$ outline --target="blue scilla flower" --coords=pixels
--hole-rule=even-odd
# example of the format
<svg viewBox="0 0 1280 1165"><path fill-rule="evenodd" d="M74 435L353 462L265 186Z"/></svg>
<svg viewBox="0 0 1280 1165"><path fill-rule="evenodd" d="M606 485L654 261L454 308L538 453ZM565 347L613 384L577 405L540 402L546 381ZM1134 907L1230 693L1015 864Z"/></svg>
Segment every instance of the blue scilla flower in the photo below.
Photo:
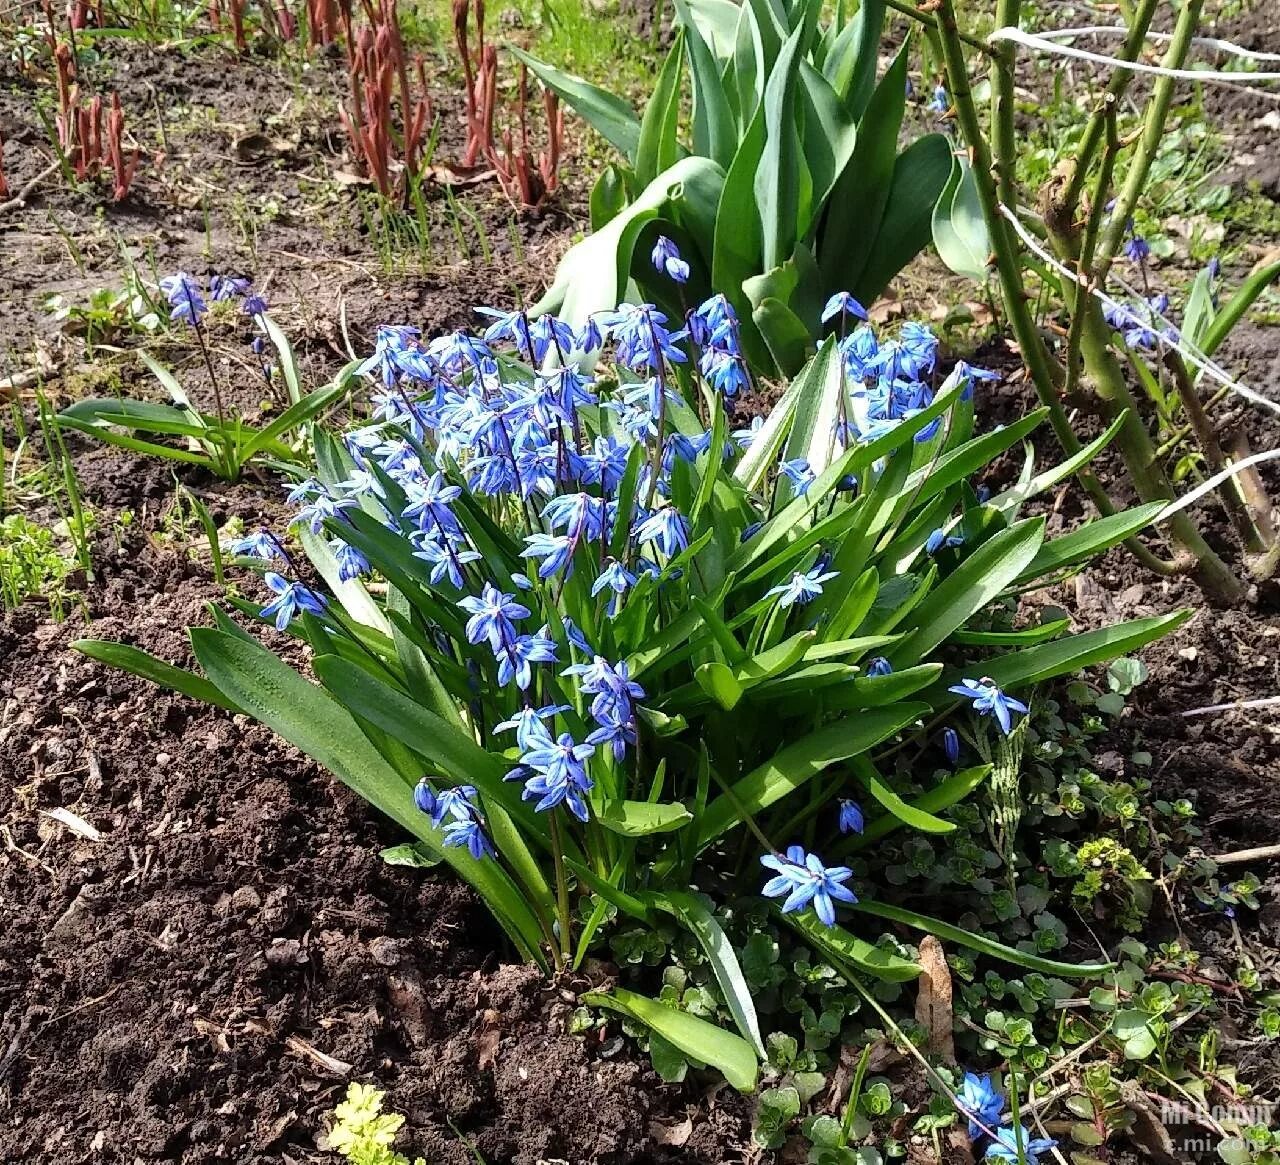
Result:
<svg viewBox="0 0 1280 1165"><path fill-rule="evenodd" d="M796 492L802 496L806 495L809 488L817 478L807 459L797 458L780 463L779 472L792 483Z"/></svg>
<svg viewBox="0 0 1280 1165"><path fill-rule="evenodd" d="M636 725L633 719L622 719L613 713L608 713L597 719L598 726L586 738L587 743L597 748L607 747L611 750L615 760L620 762L624 759L628 745L634 746L637 739Z"/></svg>
<svg viewBox="0 0 1280 1165"><path fill-rule="evenodd" d="M667 327L668 317L651 304L624 304L608 316L608 326L615 344L615 354L618 362L637 372L660 371L665 363L685 363L688 357L676 344L683 333L673 333Z"/></svg>
<svg viewBox="0 0 1280 1165"><path fill-rule="evenodd" d="M562 803L580 820L585 822L588 818L587 808L582 796L594 787L585 763L594 753L595 747L589 743L576 744L569 733L563 733L554 740L543 728L531 746L522 754L520 767L507 775L507 779L522 779L525 783L522 797L526 800L536 800L535 811L546 811Z"/></svg>
<svg viewBox="0 0 1280 1165"><path fill-rule="evenodd" d="M337 562L339 578L343 581L350 581L370 572L371 568L367 557L356 547L340 539L335 539L329 544Z"/></svg>
<svg viewBox="0 0 1280 1165"><path fill-rule="evenodd" d="M824 925L833 926L835 922L835 900L852 903L858 901L852 890L843 884L852 876L852 870L842 866L827 868L816 854L806 853L801 846L790 846L785 855L767 854L760 859L763 866L776 872L766 883L762 892L769 897L786 897L780 909L785 913L796 911L811 905Z"/></svg>
<svg viewBox="0 0 1280 1165"><path fill-rule="evenodd" d="M613 665L597 654L590 663L572 665L561 674L577 677L579 690L585 695L594 696L590 709L592 716L598 720L607 716L623 720L632 719L632 700L644 699L645 691L639 683L631 679L626 660Z"/></svg>
<svg viewBox="0 0 1280 1165"><path fill-rule="evenodd" d="M996 381L1000 379L1000 374L996 372L970 365L965 361L959 360L948 377L945 387L950 387L956 383L963 381L965 386L961 394L961 399L967 401L973 397L974 382Z"/></svg>
<svg viewBox="0 0 1280 1165"><path fill-rule="evenodd" d="M570 705L547 705L540 708L529 706L522 707L512 718L494 725L493 732L501 732L515 730L517 745L523 752L534 746L535 741L540 740L548 735L542 722L570 709Z"/></svg>
<svg viewBox="0 0 1280 1165"><path fill-rule="evenodd" d="M1151 247L1145 238L1135 234L1125 243L1122 252L1130 261L1140 264L1146 261L1151 256Z"/></svg>
<svg viewBox="0 0 1280 1165"><path fill-rule="evenodd" d="M486 639L497 655L504 643L513 640L516 634L514 622L530 615L529 609L514 600L514 596L502 592L491 583L485 583L480 597L468 596L458 601L457 605L471 616L466 625L467 641L475 645Z"/></svg>
<svg viewBox="0 0 1280 1165"><path fill-rule="evenodd" d="M477 313L488 318L492 321L483 332L483 340L489 344L495 344L505 341L510 341L524 354L531 353L533 345L528 316L524 310L505 311L488 307L476 308Z"/></svg>
<svg viewBox="0 0 1280 1165"><path fill-rule="evenodd" d="M303 611L319 615L325 612L325 602L324 598L300 582L286 580L279 573L268 571L263 575L263 581L278 596L258 612L263 619L273 619L277 630L284 631L295 617Z"/></svg>
<svg viewBox="0 0 1280 1165"><path fill-rule="evenodd" d="M498 662L498 681L501 687L514 681L521 691L526 691L532 683L532 663L557 662L556 644L549 636L549 627L545 626L538 633L517 635L500 651L494 651Z"/></svg>
<svg viewBox="0 0 1280 1165"><path fill-rule="evenodd" d="M968 1118L968 1130L971 1140L983 1136L987 1129L994 1129L998 1127L1004 1104L1004 1097L993 1085L990 1075L978 1075L966 1070L958 1095Z"/></svg>
<svg viewBox="0 0 1280 1165"><path fill-rule="evenodd" d="M1012 712L1027 713L1029 708L1023 703L1003 693L990 678L984 677L978 680L964 679L961 684L950 686L948 691L971 701L974 711L981 715L994 715L1002 732L1007 736L1011 732Z"/></svg>
<svg viewBox="0 0 1280 1165"><path fill-rule="evenodd" d="M757 521L750 524L743 528L739 537L740 543L744 544L760 532L764 525L763 521Z"/></svg>
<svg viewBox="0 0 1280 1165"><path fill-rule="evenodd" d="M893 670L892 666L886 658L882 657L875 657L868 663L865 674L869 677L878 677L892 674Z"/></svg>
<svg viewBox="0 0 1280 1165"><path fill-rule="evenodd" d="M457 589L464 587L463 564L482 559L480 553L469 548L464 544L455 545L450 539L426 537L415 531L411 538L419 548L412 555L429 563L431 567L429 575L432 585L440 585L445 578Z"/></svg>
<svg viewBox="0 0 1280 1165"><path fill-rule="evenodd" d="M1040 1165L1040 1154L1047 1153L1056 1147L1057 1141L1050 1138L1034 1138L1024 1126L1010 1126L996 1130L995 1138L985 1151L984 1158L988 1160L1009 1162L1013 1165Z"/></svg>
<svg viewBox="0 0 1280 1165"><path fill-rule="evenodd" d="M912 377L932 371L935 366L938 340L934 333L926 325L913 321L905 321L899 330L899 344L909 358Z"/></svg>
<svg viewBox="0 0 1280 1165"><path fill-rule="evenodd" d="M805 604L823 593L822 584L832 578L836 577L839 572L825 570L825 564L819 563L806 572L794 572L788 581L772 588L766 592L766 596L778 595L781 607L787 608L797 604Z"/></svg>
<svg viewBox="0 0 1280 1165"><path fill-rule="evenodd" d="M425 777L419 781L414 790L414 799L416 807L422 812L433 819L433 824L436 824L436 816L438 808L438 801L435 791ZM440 812L439 817L443 819L444 814Z"/></svg>
<svg viewBox="0 0 1280 1165"><path fill-rule="evenodd" d="M542 559L537 572L539 579L545 579L565 569L565 578L572 574L572 560L576 545L576 541L568 535L537 533L525 536L526 546L520 553L522 557Z"/></svg>
<svg viewBox="0 0 1280 1165"><path fill-rule="evenodd" d="M342 511L357 505L353 498L337 498L325 493L320 493L304 504L289 524L306 524L312 534L319 535L326 519L342 517Z"/></svg>
<svg viewBox="0 0 1280 1165"><path fill-rule="evenodd" d="M241 309L244 314L254 317L265 315L269 307L268 302L262 294L252 291L244 296Z"/></svg>
<svg viewBox="0 0 1280 1165"><path fill-rule="evenodd" d="M840 342L840 350L844 358L847 375L853 382L862 382L874 375L874 368L879 356L879 344L873 329L866 324L857 328Z"/></svg>
<svg viewBox="0 0 1280 1165"><path fill-rule="evenodd" d="M568 616L562 616L562 624L567 640L572 648L587 656L594 656L595 652L587 641L581 628Z"/></svg>
<svg viewBox="0 0 1280 1165"><path fill-rule="evenodd" d="M927 107L931 111L941 114L946 114L950 104L948 94L946 88L940 84L934 88L933 93Z"/></svg>
<svg viewBox="0 0 1280 1165"><path fill-rule="evenodd" d="M690 273L689 264L682 259L675 243L665 236L659 236L651 253L651 262L656 270L665 274L675 282L682 284L688 281Z"/></svg>
<svg viewBox="0 0 1280 1165"><path fill-rule="evenodd" d="M478 861L484 858L495 856L495 852L479 820L473 818L462 820L450 820L445 824L443 834L443 844L448 847L466 848L473 859Z"/></svg>
<svg viewBox="0 0 1280 1165"><path fill-rule="evenodd" d="M170 320L182 320L192 325L197 325L207 310L207 306L198 283L189 275L182 271L160 280L159 288L171 307Z"/></svg>
<svg viewBox="0 0 1280 1165"><path fill-rule="evenodd" d="M577 342L577 338L571 325L554 315L544 314L532 322L530 329L535 361L540 364L545 361L548 355L554 348L558 357L563 361L574 348Z"/></svg>
<svg viewBox="0 0 1280 1165"><path fill-rule="evenodd" d="M257 558L267 562L284 556L281 546L273 534L264 530L239 539L231 543L230 550L233 554Z"/></svg>
<svg viewBox="0 0 1280 1165"><path fill-rule="evenodd" d="M954 767L958 762L960 754L960 742L959 735L953 727L945 727L942 732L942 741L944 752L949 763Z"/></svg>
<svg viewBox="0 0 1280 1165"><path fill-rule="evenodd" d="M623 597L627 589L636 585L637 579L620 561L611 558L592 585L591 594L594 598L603 589L608 588L611 592L607 609L610 616L616 616L621 606Z"/></svg>
<svg viewBox="0 0 1280 1165"><path fill-rule="evenodd" d="M461 535L461 527L451 507L453 502L461 495L461 487L446 484L442 473L437 471L424 481L402 477L401 481L409 504L403 509L401 516L415 522L420 530L425 533L437 532L445 537Z"/></svg>
<svg viewBox="0 0 1280 1165"><path fill-rule="evenodd" d="M580 479L587 484L599 485L605 494L612 494L618 487L624 475L633 442L625 441L613 435L596 437L590 449L581 455L580 466Z"/></svg>
<svg viewBox="0 0 1280 1165"><path fill-rule="evenodd" d="M599 541L604 535L608 522L608 505L605 499L594 497L584 491L556 496L543 508L542 517L554 531L563 529L573 540Z"/></svg>
<svg viewBox="0 0 1280 1165"><path fill-rule="evenodd" d="M211 299L216 302L224 302L247 294L252 282L247 278L234 276L214 275L210 282Z"/></svg>
<svg viewBox="0 0 1280 1165"><path fill-rule="evenodd" d="M834 294L828 299L823 309L821 318L823 323L829 322L834 318L847 316L860 320L868 320L868 313L861 303L849 293L842 291Z"/></svg>
<svg viewBox="0 0 1280 1165"><path fill-rule="evenodd" d="M397 382L400 372L397 356L420 335L418 328L407 325L379 325L375 330L375 351L355 368L355 375L372 376L380 379L386 388L390 388Z"/></svg>
<svg viewBox="0 0 1280 1165"><path fill-rule="evenodd" d="M731 439L740 449L745 450L749 449L763 426L763 417L755 416L749 426L732 432Z"/></svg>
<svg viewBox="0 0 1280 1165"><path fill-rule="evenodd" d="M686 521L674 505L666 505L655 511L634 527L633 535L639 542L656 544L663 554L669 559L688 547L688 529Z"/></svg>
<svg viewBox="0 0 1280 1165"><path fill-rule="evenodd" d="M929 534L924 546L926 554L932 556L944 549L957 548L964 544L964 538L958 534L948 534L943 528L937 528Z"/></svg>
<svg viewBox="0 0 1280 1165"><path fill-rule="evenodd" d="M709 385L723 396L732 398L750 385L745 363L739 354L717 348L704 348L699 361L700 371Z"/></svg>
<svg viewBox="0 0 1280 1165"><path fill-rule="evenodd" d="M860 834L864 831L865 825L864 816L860 807L856 802L850 799L840 799L839 806L838 826L842 834Z"/></svg>

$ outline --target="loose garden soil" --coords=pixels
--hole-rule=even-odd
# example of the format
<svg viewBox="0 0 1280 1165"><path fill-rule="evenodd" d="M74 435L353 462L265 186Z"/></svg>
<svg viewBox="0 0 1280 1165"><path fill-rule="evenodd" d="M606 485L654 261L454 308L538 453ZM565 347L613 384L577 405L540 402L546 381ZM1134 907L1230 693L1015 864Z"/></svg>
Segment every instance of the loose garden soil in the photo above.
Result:
<svg viewBox="0 0 1280 1165"><path fill-rule="evenodd" d="M759 1158L749 1139L751 1106L723 1086L663 1084L614 1026L589 1041L566 1033L577 990L608 980L612 968L595 964L584 979L547 983L531 970L502 963L503 942L480 905L447 874L387 866L377 852L401 839L340 785L260 725L160 690L81 656L69 646L82 635L131 642L180 665L192 662L184 628L209 621L204 605L221 597L199 543L174 527L172 467L72 438L72 459L99 527L93 580L82 580L83 607L60 624L34 599L0 621L0 1161L66 1163L323 1161L324 1119L352 1079L375 1082L408 1121L401 1148L438 1165L584 1163L678 1162L722 1165ZM473 324L472 307L531 295L584 217L582 189L572 188L540 216L514 216L492 186L463 191L468 258L443 234L431 271L388 276L358 228L350 191L331 182L343 150L322 110L341 84L337 68L317 67L289 91L271 63L219 55L213 71L179 54L113 44L100 65L103 89L118 87L140 124L166 118L167 157L158 173L148 162L129 202L104 212L50 183L0 219L0 375L23 371L36 350L56 400L94 390L96 371L35 305L50 290L75 297L120 278L119 244L160 271L251 270L266 288L313 384L368 347L377 323L413 321L429 332ZM1155 580L1119 550L1043 600L1066 607L1081 628L1192 605L1196 617L1143 655L1152 673L1097 759L1118 772L1137 747L1151 752L1157 792L1196 801L1209 854L1271 843L1280 810L1280 723L1269 709L1185 718L1190 708L1280 694L1280 607L1273 589L1257 588L1239 608L1214 608L1188 582ZM1151 938L1188 931L1207 956L1233 968L1242 948L1271 976L1280 937L1280 865L1258 865L1263 911L1238 927L1216 917L1153 917ZM25 93L0 76L0 115L11 187L19 191L43 168L43 135ZM208 504L219 522L237 516L250 527L281 519L276 482L226 486L183 468L176 476ZM1225 359L1261 391L1280 395L1275 330L1242 329ZM264 394L232 323L215 335L218 362L237 406L256 411ZM1275 1051L1238 1037L1242 1074L1264 1093L1280 1084ZM1034 402L1020 380L995 389L982 404L987 425L1022 415ZM1259 155L1256 99L1225 98L1216 109ZM1051 533L1087 516L1067 487L1048 501ZM1280 49L1263 5L1238 39L1255 48ZM1254 448L1280 446L1280 426L1241 411ZM175 346L166 354L203 393L198 356ZM441 157L456 151L462 131L446 107ZM1236 556L1225 522L1205 506L1215 541ZM1103 458L1099 472L1121 493L1119 464ZM123 363L125 387L143 392L145 380ZM493 255L484 263L478 221ZM1265 480L1280 498L1280 471Z"/></svg>

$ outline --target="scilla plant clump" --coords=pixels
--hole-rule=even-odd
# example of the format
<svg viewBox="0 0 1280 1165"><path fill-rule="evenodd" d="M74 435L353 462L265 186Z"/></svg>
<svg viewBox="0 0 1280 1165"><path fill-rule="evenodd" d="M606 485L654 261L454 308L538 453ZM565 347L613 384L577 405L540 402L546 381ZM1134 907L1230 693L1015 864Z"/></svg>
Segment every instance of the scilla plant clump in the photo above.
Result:
<svg viewBox="0 0 1280 1165"><path fill-rule="evenodd" d="M1075 462L1035 475L1030 468L1006 491L983 501L969 480L1035 429L1042 412L986 436L973 435L973 395L991 375L961 364L942 376L933 335L909 322L892 337L874 334L852 296L834 295L826 310L834 331L765 420L736 424L730 399L748 384L732 307L717 295L675 322L649 304L627 304L575 330L557 318L486 310L485 332L423 338L414 327L384 327L360 371L371 383L371 419L337 438L316 432L314 473L290 489L298 513L289 530L251 536L237 548L271 588L271 601L236 605L310 647L317 686L280 657L289 640L252 637L225 614L190 633L203 678L114 643L83 642L82 650L268 724L405 828L424 857L448 862L482 897L522 957L551 969L577 965L618 914L647 922L674 915L705 948L740 1035L626 989L588 998L629 1015L743 1090L754 1086L763 1048L751 995L715 913L718 903L760 892L823 954L853 972L905 981L920 973L915 963L856 935L858 911L993 948L945 923L880 904L832 858L902 827L942 834L954 827L936 815L982 783L989 764L962 765L964 751L1013 726L1034 684L1128 652L1178 624L1181 614L1068 636L1061 624L992 631L988 607L1067 571L1151 521L1149 507L1046 541L1044 518L1018 518L1021 504L1074 470ZM947 758L953 774L908 803L881 759L901 752ZM674 248L654 255L669 271Z"/></svg>

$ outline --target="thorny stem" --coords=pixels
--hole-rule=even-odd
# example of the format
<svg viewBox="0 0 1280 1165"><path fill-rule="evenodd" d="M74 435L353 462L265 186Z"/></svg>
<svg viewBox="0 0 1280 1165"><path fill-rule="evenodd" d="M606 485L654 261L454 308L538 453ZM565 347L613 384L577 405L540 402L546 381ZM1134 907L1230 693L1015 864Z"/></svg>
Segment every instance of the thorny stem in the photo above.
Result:
<svg viewBox="0 0 1280 1165"><path fill-rule="evenodd" d="M1143 129L1122 190L1117 196L1110 223L1098 254L1096 276L1100 285L1104 285L1112 262L1122 242L1130 217L1145 186L1148 174L1164 133L1172 98L1175 78L1161 75L1154 84L1144 120ZM1204 0L1186 0L1180 13L1162 65L1170 69L1181 68L1187 57L1201 14Z"/></svg>
<svg viewBox="0 0 1280 1165"><path fill-rule="evenodd" d="M1062 199L1062 205L1066 213L1073 213L1081 195L1096 153L1106 130L1107 110L1116 106L1133 78L1132 70L1118 68L1113 72L1102 102L1091 118L1073 164L1073 169ZM1141 6L1129 22L1130 32L1117 58L1122 61L1135 61L1139 55L1159 0L1142 0Z"/></svg>
<svg viewBox="0 0 1280 1165"><path fill-rule="evenodd" d="M1198 443L1212 469L1216 472L1226 469L1229 462L1180 354L1174 349L1164 355L1164 365L1170 371L1190 425ZM1267 549L1246 502L1234 481L1228 480L1218 492L1246 548L1250 553L1261 554Z"/></svg>

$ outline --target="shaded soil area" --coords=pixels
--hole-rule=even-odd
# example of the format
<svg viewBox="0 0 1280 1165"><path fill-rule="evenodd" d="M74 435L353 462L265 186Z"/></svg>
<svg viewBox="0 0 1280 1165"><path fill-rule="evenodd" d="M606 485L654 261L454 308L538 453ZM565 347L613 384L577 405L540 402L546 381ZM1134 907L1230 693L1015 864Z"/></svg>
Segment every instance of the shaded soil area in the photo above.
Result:
<svg viewBox="0 0 1280 1165"><path fill-rule="evenodd" d="M184 627L207 620L203 605L220 592L186 550L139 531L118 546L100 548L102 581L85 591L86 613L55 626L30 604L0 625L0 903L6 922L0 948L0 1160L37 1162L316 1161L322 1114L341 1098L347 1078L378 1082L413 1131L403 1139L434 1163L471 1163L471 1144L490 1165L546 1160L731 1162L741 1158L749 1118L734 1094L666 1086L615 1039L602 1046L566 1034L565 1022L583 982L547 984L532 970L500 964L502 941L482 907L448 875L386 866L378 850L399 840L354 796L258 724L160 691L69 649L83 634L137 644L176 663L191 663ZM84 458L85 487L91 503L141 507L151 466L110 452ZM260 520L263 503L254 491L208 491L214 509ZM76 814L70 826L48 815L60 809Z"/></svg>

